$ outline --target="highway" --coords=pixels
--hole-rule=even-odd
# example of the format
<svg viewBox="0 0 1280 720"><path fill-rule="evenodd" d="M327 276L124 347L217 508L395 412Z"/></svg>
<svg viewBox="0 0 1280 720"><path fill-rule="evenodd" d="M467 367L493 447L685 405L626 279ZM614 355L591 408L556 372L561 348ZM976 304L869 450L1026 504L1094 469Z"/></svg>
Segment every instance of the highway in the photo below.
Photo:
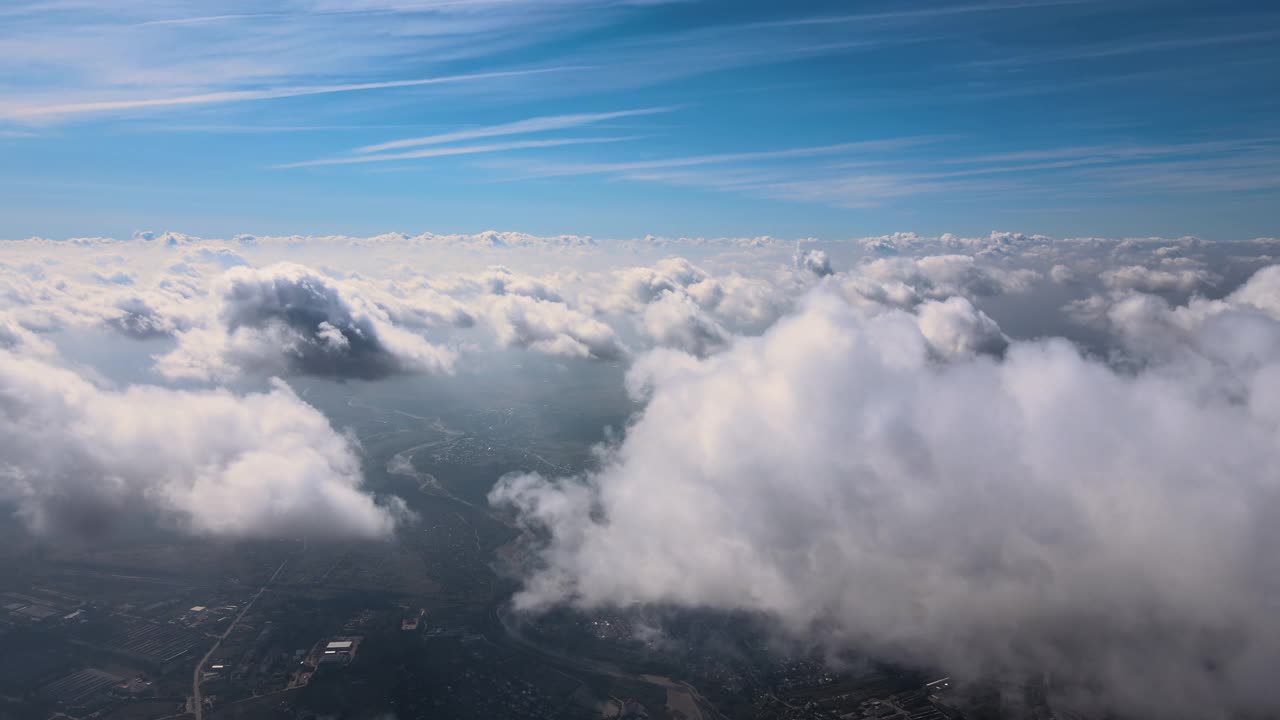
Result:
<svg viewBox="0 0 1280 720"><path fill-rule="evenodd" d="M290 558L286 557L266 582L251 598L240 612L216 640L213 645L200 660L193 671L191 704L195 720L203 720L203 700L201 690L203 670L209 659L245 616L257 600L269 587L288 563Z"/></svg>

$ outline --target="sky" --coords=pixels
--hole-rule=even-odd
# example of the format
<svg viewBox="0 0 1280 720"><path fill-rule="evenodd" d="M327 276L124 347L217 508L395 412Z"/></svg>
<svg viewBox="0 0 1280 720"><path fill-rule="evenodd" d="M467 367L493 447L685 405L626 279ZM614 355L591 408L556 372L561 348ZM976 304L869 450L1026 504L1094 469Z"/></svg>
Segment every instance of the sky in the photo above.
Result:
<svg viewBox="0 0 1280 720"><path fill-rule="evenodd" d="M173 230L200 235L518 231L603 237L688 236L862 237L901 231L974 235L1007 229L1061 236L1194 236L1230 241L1276 235L1280 203L1279 9L1269 2L1160 0L958 0L954 2L698 2L690 0L298 0L277 3L114 0L8 1L0 9L0 238L97 236Z"/></svg>

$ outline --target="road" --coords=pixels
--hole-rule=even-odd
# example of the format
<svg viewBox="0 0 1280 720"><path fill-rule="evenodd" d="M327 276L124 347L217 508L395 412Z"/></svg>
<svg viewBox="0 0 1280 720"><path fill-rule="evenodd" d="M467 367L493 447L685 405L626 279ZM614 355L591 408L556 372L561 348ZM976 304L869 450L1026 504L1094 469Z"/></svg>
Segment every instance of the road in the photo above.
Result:
<svg viewBox="0 0 1280 720"><path fill-rule="evenodd" d="M275 580L291 558L286 557L262 587L260 587L230 624L216 640L213 645L197 664L193 672L192 683L192 707L195 720L203 720L203 701L201 690L203 669L208 660L219 647L222 641L226 639L245 616L257 600Z"/></svg>

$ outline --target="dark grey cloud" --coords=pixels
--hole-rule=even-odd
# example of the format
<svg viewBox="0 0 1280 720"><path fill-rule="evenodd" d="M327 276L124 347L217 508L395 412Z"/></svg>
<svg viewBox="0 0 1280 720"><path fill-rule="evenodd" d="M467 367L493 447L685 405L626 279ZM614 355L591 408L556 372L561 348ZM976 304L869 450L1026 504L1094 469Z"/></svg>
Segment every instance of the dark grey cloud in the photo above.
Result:
<svg viewBox="0 0 1280 720"><path fill-rule="evenodd" d="M237 267L222 274L213 288L217 301L212 318L205 326L179 333L177 349L160 359L160 369L171 377L217 377L241 374L304 374L345 378L373 379L401 372L449 372L455 354L395 325L384 310L338 281L296 264L278 264L261 269Z"/></svg>
<svg viewBox="0 0 1280 720"><path fill-rule="evenodd" d="M176 329L176 323L172 318L166 317L142 296L132 295L119 298L114 305L120 314L108 316L104 321L108 326L129 337L143 339L171 336Z"/></svg>
<svg viewBox="0 0 1280 720"><path fill-rule="evenodd" d="M798 246L793 259L797 269L808 271L819 277L824 277L834 273L830 259L825 251L814 249L804 249Z"/></svg>

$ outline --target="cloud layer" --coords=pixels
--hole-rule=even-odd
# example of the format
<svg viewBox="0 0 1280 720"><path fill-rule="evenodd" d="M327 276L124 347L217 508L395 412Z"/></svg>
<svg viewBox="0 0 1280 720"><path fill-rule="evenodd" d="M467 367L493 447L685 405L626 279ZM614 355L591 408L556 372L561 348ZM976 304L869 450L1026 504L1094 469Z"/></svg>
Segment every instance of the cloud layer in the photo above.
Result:
<svg viewBox="0 0 1280 720"><path fill-rule="evenodd" d="M359 450L284 385L257 394L231 390L303 375L371 382L392 374L429 374L431 383L472 382L485 352L523 352L628 365L627 385L644 410L590 473L575 477L510 476L493 493L542 543L520 599L524 607L654 604L760 612L793 637L976 677L1048 675L1052 692L1065 703L1175 718L1275 712L1265 677L1280 661L1280 638L1272 627L1280 576L1274 556L1280 491L1266 470L1280 461L1280 242L1218 243L1193 238L1065 239L999 231L983 237L894 235L799 244L766 237L609 240L487 231L474 235L416 235L198 238L178 233L144 233L133 239L19 240L0 247L1 498L36 532L90 534L136 518L193 533L235 535L319 533L378 538L392 530L400 510L361 491ZM59 344L85 336L155 348L144 385L115 387L59 356Z"/></svg>

